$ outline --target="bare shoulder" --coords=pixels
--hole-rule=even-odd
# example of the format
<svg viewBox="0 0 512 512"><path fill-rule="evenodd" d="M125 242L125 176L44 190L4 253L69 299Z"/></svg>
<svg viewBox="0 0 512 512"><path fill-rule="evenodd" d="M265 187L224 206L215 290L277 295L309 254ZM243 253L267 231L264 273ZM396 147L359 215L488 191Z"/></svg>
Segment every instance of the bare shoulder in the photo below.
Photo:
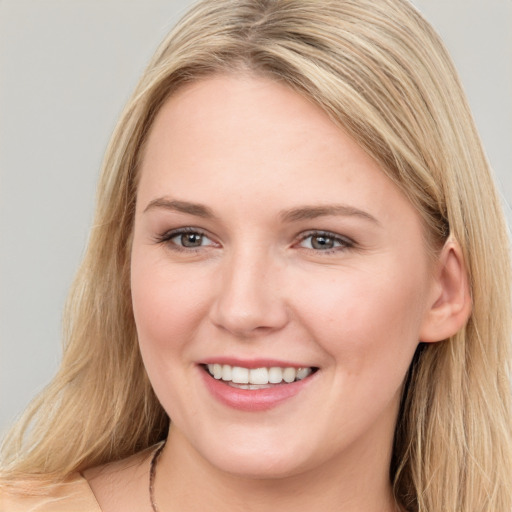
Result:
<svg viewBox="0 0 512 512"><path fill-rule="evenodd" d="M9 489L4 488L0 489L0 512L68 512L72 510L76 512L102 512L96 499L87 482L80 474L76 473L69 478L66 482L49 485L37 484L17 485Z"/></svg>
<svg viewBox="0 0 512 512"><path fill-rule="evenodd" d="M153 449L149 449L122 460L89 469L83 473L103 512L127 512L145 510L150 503L149 498L149 469Z"/></svg>

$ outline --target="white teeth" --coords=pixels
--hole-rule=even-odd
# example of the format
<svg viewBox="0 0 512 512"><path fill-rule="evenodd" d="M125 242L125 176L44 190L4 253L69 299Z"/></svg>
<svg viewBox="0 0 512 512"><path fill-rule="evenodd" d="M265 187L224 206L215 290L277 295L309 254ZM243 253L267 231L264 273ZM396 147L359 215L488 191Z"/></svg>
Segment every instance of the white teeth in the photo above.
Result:
<svg viewBox="0 0 512 512"><path fill-rule="evenodd" d="M269 378L268 382L271 383L276 384L280 383L283 379L282 373L282 369L279 367L271 367L269 370Z"/></svg>
<svg viewBox="0 0 512 512"><path fill-rule="evenodd" d="M232 366L232 382L242 384L248 384L249 382L249 369L241 367L234 366L233 368Z"/></svg>
<svg viewBox="0 0 512 512"><path fill-rule="evenodd" d="M268 385L248 384L237 384L229 381L228 385L239 389L243 389L250 390L267 388L272 387L271 385L267 384Z"/></svg>
<svg viewBox="0 0 512 512"><path fill-rule="evenodd" d="M288 367L283 370L283 380L288 383L290 383L294 381L296 376L296 369L291 367Z"/></svg>
<svg viewBox="0 0 512 512"><path fill-rule="evenodd" d="M222 380L225 381L231 381L232 379L232 367L229 365L225 364L222 368Z"/></svg>
<svg viewBox="0 0 512 512"><path fill-rule="evenodd" d="M303 379L309 376L314 370L310 367L303 367L299 368L289 367L284 368L280 367L274 367L266 368L264 367L252 369L236 366L216 364L208 364L207 368L209 372L215 379L242 385L245 386L236 386L245 389L257 389L257 386L272 384L280 384L281 382L290 383Z"/></svg>
<svg viewBox="0 0 512 512"><path fill-rule="evenodd" d="M213 375L215 379L221 379L223 370L222 369L222 365L218 364L214 364L213 367Z"/></svg>
<svg viewBox="0 0 512 512"><path fill-rule="evenodd" d="M252 384L268 384L269 380L269 373L267 369L268 368L259 368L255 369L250 369L249 374L249 383Z"/></svg>
<svg viewBox="0 0 512 512"><path fill-rule="evenodd" d="M307 376L311 374L312 370L311 368L299 368L298 370L297 368L296 378L297 380L301 380L307 377Z"/></svg>

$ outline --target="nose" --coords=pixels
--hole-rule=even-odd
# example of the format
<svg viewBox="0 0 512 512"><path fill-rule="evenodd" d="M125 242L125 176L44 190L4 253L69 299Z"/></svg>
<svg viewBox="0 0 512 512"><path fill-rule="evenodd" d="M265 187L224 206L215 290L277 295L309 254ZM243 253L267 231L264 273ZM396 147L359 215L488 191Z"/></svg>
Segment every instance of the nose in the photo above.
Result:
<svg viewBox="0 0 512 512"><path fill-rule="evenodd" d="M239 338L250 338L270 333L283 328L288 323L288 313L287 302L283 294L283 289L279 286L281 271L278 264L269 257L254 254L249 254L245 253L234 255L225 261L219 276L219 282L216 296L211 309L211 319L213 324Z"/></svg>

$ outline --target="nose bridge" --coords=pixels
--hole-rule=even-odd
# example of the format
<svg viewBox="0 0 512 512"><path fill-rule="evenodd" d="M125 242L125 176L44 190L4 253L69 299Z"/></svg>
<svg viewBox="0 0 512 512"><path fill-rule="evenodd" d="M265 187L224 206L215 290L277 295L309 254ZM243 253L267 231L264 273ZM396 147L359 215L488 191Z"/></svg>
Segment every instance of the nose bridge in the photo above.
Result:
<svg viewBox="0 0 512 512"><path fill-rule="evenodd" d="M258 333L269 332L283 327L287 321L287 315L286 304L279 283L279 264L276 258L272 256L266 248L260 244L251 244L232 250L229 256L224 259L217 296L212 311L213 322L220 327L238 336L245 337L253 336Z"/></svg>

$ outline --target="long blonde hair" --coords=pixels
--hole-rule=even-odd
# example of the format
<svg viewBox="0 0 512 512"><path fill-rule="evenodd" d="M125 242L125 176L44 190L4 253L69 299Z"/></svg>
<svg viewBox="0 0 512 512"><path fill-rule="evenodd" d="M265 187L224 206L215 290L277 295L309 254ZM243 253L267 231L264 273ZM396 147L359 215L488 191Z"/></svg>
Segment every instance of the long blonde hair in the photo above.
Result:
<svg viewBox="0 0 512 512"><path fill-rule="evenodd" d="M4 443L3 486L32 479L55 483L75 471L128 456L166 437L169 420L152 392L140 357L132 311L129 280L131 238L139 161L149 128L162 103L181 85L215 73L248 71L282 81L315 102L381 164L383 171L401 188L423 218L433 246L451 236L461 245L470 280L473 310L467 326L451 338L439 343L419 346L406 380L395 436L390 474L397 501L408 510L421 512L508 511L512 510L512 457L510 392L511 290L510 259L507 232L491 173L456 73L444 47L431 27L406 0L207 0L197 4L164 41L150 63L124 112L108 148L98 189L96 215L86 256L79 270L65 311L65 348L61 369L46 390L38 397Z"/></svg>

